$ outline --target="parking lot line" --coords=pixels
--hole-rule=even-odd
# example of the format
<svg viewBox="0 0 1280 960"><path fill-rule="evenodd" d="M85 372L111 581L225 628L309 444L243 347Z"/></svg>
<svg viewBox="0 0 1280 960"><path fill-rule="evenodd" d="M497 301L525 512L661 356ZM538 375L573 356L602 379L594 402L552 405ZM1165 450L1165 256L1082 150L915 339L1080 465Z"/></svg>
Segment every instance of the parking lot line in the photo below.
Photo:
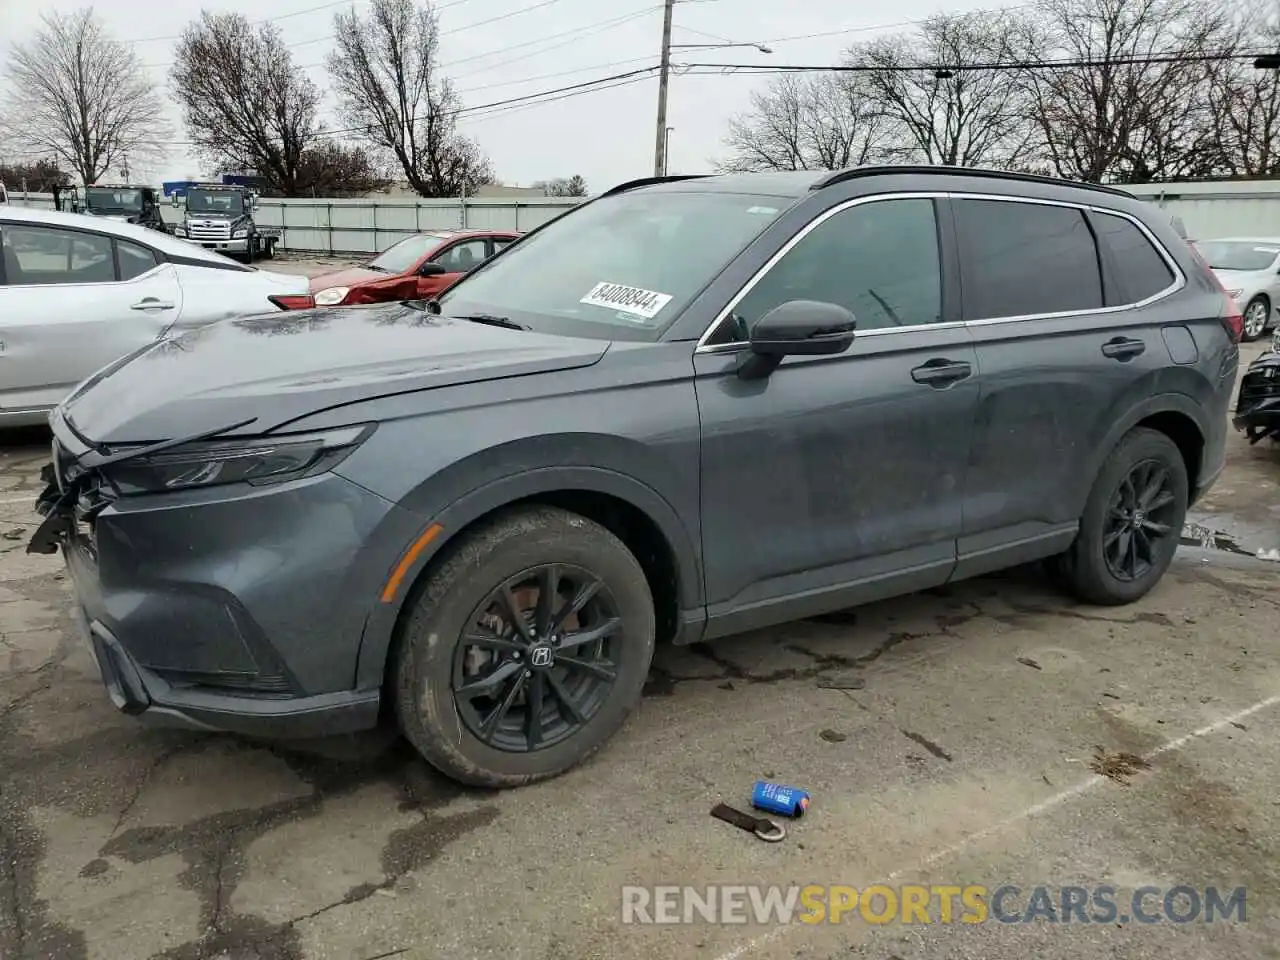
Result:
<svg viewBox="0 0 1280 960"><path fill-rule="evenodd" d="M930 866L1000 832L1009 827L1059 807L1107 781L1106 777L1095 774L1058 793L1007 818L964 837L954 843L936 850L910 866L892 872L875 884L880 885L890 884L909 872L917 872ZM1217 732L1254 714L1280 703L1280 693L1160 745L1142 756L1149 761L1178 749L1193 741ZM799 927L791 924L775 928L766 934L751 940L719 956L716 960L739 960L754 951L777 941Z"/></svg>
<svg viewBox="0 0 1280 960"><path fill-rule="evenodd" d="M32 496L25 496L25 497L2 499L0 499L0 505L14 504L19 503L33 503L35 498Z"/></svg>

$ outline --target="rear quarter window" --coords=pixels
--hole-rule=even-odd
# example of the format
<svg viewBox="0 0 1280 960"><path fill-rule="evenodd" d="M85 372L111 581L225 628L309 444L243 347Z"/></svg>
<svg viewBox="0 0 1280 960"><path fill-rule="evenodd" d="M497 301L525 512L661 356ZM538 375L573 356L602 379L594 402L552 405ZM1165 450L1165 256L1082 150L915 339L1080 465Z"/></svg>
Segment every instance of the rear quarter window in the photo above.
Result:
<svg viewBox="0 0 1280 960"><path fill-rule="evenodd" d="M1125 217L1096 212L1094 222L1099 240L1109 255L1114 271L1114 290L1108 290L1108 305L1121 305L1140 302L1161 292L1171 286L1176 278L1165 259L1139 227Z"/></svg>
<svg viewBox="0 0 1280 960"><path fill-rule="evenodd" d="M1040 203L997 200L956 199L953 204L964 265L963 288L966 320L976 320L1019 317L1097 309L1103 306L1102 282L1097 247L1082 209Z"/></svg>

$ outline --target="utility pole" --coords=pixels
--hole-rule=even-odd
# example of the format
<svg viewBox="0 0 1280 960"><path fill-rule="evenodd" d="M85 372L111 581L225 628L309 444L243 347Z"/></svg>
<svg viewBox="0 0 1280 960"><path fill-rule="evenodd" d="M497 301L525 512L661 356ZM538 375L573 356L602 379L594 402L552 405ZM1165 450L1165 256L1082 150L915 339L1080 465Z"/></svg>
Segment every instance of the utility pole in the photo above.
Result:
<svg viewBox="0 0 1280 960"><path fill-rule="evenodd" d="M666 172L667 103L670 69L673 10L676 0L665 0L663 34L660 63L659 86L655 149L654 176L664 176Z"/></svg>

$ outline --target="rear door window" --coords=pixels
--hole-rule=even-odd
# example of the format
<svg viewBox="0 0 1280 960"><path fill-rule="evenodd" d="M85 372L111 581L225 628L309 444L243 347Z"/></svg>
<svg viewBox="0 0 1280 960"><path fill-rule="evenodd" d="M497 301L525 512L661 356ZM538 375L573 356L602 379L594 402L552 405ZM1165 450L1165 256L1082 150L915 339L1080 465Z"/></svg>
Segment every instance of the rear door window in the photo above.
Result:
<svg viewBox="0 0 1280 960"><path fill-rule="evenodd" d="M1142 301L1170 287L1176 278L1166 261L1139 227L1127 218L1111 214L1095 213L1094 222L1100 242L1109 254L1115 275L1114 290L1108 290L1108 305L1123 305Z"/></svg>
<svg viewBox="0 0 1280 960"><path fill-rule="evenodd" d="M1100 309L1104 305L1101 273L1096 243L1082 209L1031 202L958 199L953 202L964 268L963 287L966 320L1008 318Z"/></svg>
<svg viewBox="0 0 1280 960"><path fill-rule="evenodd" d="M158 264L154 252L143 246L122 240L117 240L117 251L119 263L120 279L126 281L141 275L154 268Z"/></svg>

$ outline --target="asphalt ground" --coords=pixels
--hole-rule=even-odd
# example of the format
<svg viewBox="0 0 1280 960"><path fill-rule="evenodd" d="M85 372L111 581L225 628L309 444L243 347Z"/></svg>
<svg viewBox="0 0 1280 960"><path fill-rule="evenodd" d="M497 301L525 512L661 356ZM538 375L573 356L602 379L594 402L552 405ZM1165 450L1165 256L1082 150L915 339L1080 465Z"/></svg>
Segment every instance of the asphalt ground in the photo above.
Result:
<svg viewBox="0 0 1280 960"><path fill-rule="evenodd" d="M877 960L1120 957L1159 960L1280 957L1280 565L1246 555L1280 545L1280 449L1231 437L1227 471L1196 514L1187 545L1158 589L1130 608L1101 609L1075 605L1029 568L712 644L660 650L640 711L594 760L554 781L502 794L463 789L436 774L390 731L315 743L276 744L142 727L109 706L90 653L73 631L61 559L24 554L48 436L37 431L0 437L0 959L12 960L372 960L376 958L873 958ZM705 898L708 886L817 885L823 923L732 922L682 921L686 902L655 887L692 887ZM812 806L781 843L767 844L707 815L719 800L747 809L751 783L765 777L809 789ZM983 888L989 907L997 889L1017 886L982 923L941 922L941 887ZM897 900L923 884L929 922L884 921L886 895L831 916L878 882ZM1245 913L1205 922L1207 887L1225 899L1243 887ZM1062 911L1063 888L1084 888L1089 909ZM1100 886L1116 888L1114 917L1094 907ZM624 913L642 897L648 911Z"/></svg>

